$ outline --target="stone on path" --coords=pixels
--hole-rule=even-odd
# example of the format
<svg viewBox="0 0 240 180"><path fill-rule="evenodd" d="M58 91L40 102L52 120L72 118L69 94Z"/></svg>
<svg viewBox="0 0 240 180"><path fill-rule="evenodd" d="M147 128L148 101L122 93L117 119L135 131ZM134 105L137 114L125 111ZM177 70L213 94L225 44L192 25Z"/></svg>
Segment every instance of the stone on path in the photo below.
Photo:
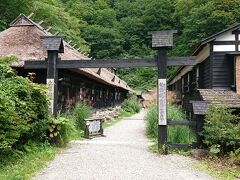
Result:
<svg viewBox="0 0 240 180"><path fill-rule="evenodd" d="M33 179L42 180L199 180L203 180L214 179L207 175L192 168L190 164L196 160L177 155L159 155L149 152L148 148L152 143L145 137L145 123L143 119L144 115L144 111L138 114L119 122L113 126L106 129L104 133L107 137L101 137L89 140L71 142L67 149L58 154L54 160L41 172Z"/></svg>

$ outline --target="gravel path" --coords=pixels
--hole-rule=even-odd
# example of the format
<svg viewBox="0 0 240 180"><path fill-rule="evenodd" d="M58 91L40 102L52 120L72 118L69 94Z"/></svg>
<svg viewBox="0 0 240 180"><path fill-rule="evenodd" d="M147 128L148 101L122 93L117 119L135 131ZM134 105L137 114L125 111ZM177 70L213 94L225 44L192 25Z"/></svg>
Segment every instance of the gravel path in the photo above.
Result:
<svg viewBox="0 0 240 180"><path fill-rule="evenodd" d="M199 179L204 180L212 179L212 178L190 167L190 164L195 160L177 155L168 155L166 156L154 154L148 151L148 147L151 143L145 136L145 124L143 120L144 112L138 114L122 121L113 126L106 129L104 133L107 137L101 137L90 140L80 141L75 141L70 143L70 147L57 155L54 161L51 162L47 168L46 168L33 179L41 180L195 180Z"/></svg>

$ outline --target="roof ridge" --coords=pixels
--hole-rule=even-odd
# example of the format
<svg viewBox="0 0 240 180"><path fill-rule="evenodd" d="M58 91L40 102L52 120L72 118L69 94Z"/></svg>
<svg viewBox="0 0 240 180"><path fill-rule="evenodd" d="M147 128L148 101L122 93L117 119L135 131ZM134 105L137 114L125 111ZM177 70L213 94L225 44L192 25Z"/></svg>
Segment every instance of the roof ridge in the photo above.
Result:
<svg viewBox="0 0 240 180"><path fill-rule="evenodd" d="M45 29L43 28L39 25L33 21L24 14L21 13L20 15L9 24L10 27L21 26L36 26L40 28L41 30Z"/></svg>
<svg viewBox="0 0 240 180"><path fill-rule="evenodd" d="M46 36L55 36L50 32L45 30L45 28L44 28L39 24L30 19L29 17L22 13L8 25L11 27L22 26L35 26L40 30L46 34ZM86 58L89 58L86 56L81 52L76 49L70 45L67 41L63 40L66 45L73 50L77 51L79 53Z"/></svg>

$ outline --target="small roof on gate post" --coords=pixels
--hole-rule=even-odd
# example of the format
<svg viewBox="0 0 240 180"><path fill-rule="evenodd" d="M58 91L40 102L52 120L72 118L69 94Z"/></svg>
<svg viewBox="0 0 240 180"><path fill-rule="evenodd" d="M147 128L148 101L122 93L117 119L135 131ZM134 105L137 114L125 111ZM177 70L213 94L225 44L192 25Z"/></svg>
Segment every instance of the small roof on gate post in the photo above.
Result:
<svg viewBox="0 0 240 180"><path fill-rule="evenodd" d="M63 38L65 37L61 36L43 36L41 37L43 45L43 46L46 50L59 51L59 53L64 53Z"/></svg>
<svg viewBox="0 0 240 180"><path fill-rule="evenodd" d="M170 49L173 45L173 34L178 32L176 31L178 30L166 30L164 31L156 31L148 32L149 35L152 35L152 47L155 48L166 47L170 47Z"/></svg>

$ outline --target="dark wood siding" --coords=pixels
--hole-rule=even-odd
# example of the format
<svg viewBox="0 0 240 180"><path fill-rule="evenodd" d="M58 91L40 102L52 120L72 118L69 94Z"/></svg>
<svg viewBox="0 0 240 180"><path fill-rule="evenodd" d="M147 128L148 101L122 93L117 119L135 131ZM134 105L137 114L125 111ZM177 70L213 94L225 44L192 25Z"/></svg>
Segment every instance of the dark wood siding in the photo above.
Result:
<svg viewBox="0 0 240 180"><path fill-rule="evenodd" d="M29 73L33 73L36 75L33 75L34 79L33 80L34 83L45 84L46 84L46 79L47 71L44 69L32 69L34 70L28 69L28 70L21 68L15 68L15 71L16 69L18 75L20 76L27 77Z"/></svg>
<svg viewBox="0 0 240 180"><path fill-rule="evenodd" d="M207 58L206 60L201 63L200 62L199 69L199 89L204 89L211 88L211 80L210 75L211 77L210 68L210 58Z"/></svg>
<svg viewBox="0 0 240 180"><path fill-rule="evenodd" d="M193 111L192 106L192 104L190 102L194 100L194 101L198 100L196 101L202 100L201 97L200 97L198 92L193 92L190 94L185 94L182 100L182 107L187 116L187 119L191 120L193 120L189 118L191 117L188 117L190 111L191 112Z"/></svg>
<svg viewBox="0 0 240 180"><path fill-rule="evenodd" d="M65 111L72 110L70 109L74 107L74 105L80 101L82 101L91 106L95 108L104 108L112 106L112 107L117 105L121 103L126 97L128 92L124 90L119 88L110 86L103 84L100 83L85 76L69 70L61 70L59 71L58 98L58 109L64 112Z"/></svg>
<svg viewBox="0 0 240 180"><path fill-rule="evenodd" d="M190 90L191 94L195 89L196 91L196 80L197 82L196 75L196 67L194 67L191 72L190 81Z"/></svg>
<svg viewBox="0 0 240 180"><path fill-rule="evenodd" d="M234 60L233 56L227 56L226 53L222 52L224 53L218 52L219 53L214 52L212 56L212 74L213 72L212 78L212 82L213 88L219 88L230 89L233 84L234 84L233 80L234 70Z"/></svg>

